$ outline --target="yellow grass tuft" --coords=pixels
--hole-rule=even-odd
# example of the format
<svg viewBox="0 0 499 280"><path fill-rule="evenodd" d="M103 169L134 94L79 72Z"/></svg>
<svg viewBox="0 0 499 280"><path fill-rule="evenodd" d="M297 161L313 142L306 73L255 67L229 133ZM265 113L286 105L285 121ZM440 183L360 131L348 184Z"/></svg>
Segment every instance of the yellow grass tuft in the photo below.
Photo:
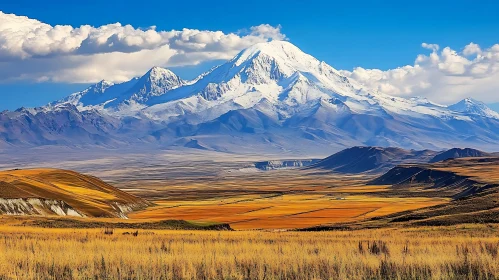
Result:
<svg viewBox="0 0 499 280"><path fill-rule="evenodd" d="M23 227L0 227L0 279L495 279L499 278L499 261L498 257L499 239L497 226L475 225L465 225L456 227L370 230L327 232L264 232L152 231L116 229L110 234L104 234L104 229L83 230L73 229L43 229Z"/></svg>

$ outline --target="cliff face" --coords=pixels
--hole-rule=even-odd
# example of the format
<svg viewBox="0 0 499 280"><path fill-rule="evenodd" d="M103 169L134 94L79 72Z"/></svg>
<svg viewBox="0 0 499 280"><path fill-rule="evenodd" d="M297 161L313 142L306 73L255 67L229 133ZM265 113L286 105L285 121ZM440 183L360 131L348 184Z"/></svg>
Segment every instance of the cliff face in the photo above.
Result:
<svg viewBox="0 0 499 280"><path fill-rule="evenodd" d="M49 215L66 216L83 217L86 215L83 215L63 201L53 200L48 199L30 198L0 198L0 214L7 215L36 215L49 216Z"/></svg>

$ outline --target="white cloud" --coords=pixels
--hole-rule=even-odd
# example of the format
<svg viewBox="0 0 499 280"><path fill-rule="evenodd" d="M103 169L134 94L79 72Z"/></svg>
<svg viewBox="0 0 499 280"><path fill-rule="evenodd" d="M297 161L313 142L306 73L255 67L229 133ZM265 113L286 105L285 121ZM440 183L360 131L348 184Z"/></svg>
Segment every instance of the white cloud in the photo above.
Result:
<svg viewBox="0 0 499 280"><path fill-rule="evenodd" d="M287 38L281 32L281 26L274 27L267 24L251 27L249 32L227 33L220 31L210 31L190 29L163 31L158 31L155 26L145 29L140 29L118 23L104 25L99 27L84 25L77 27L62 25L52 26L34 19L0 12L0 81L21 79L38 80L48 80L60 82L93 82L103 79L121 81L143 73L153 65L169 66L193 65L209 60L232 58L238 51L257 43L276 39L281 40Z"/></svg>
<svg viewBox="0 0 499 280"><path fill-rule="evenodd" d="M285 35L281 33L281 24L276 27L272 26L268 24L261 24L263 25L255 26L250 28L251 32L250 34L254 36L258 36L264 38L268 37L279 40L283 40L287 39Z"/></svg>
<svg viewBox="0 0 499 280"><path fill-rule="evenodd" d="M437 51L439 50L439 46L438 44L434 44L422 43L421 45L422 47L433 51Z"/></svg>
<svg viewBox="0 0 499 280"><path fill-rule="evenodd" d="M481 53L481 49L479 45L472 42L466 46L465 47L463 51L463 54L466 56L470 56L475 54L479 54Z"/></svg>
<svg viewBox="0 0 499 280"><path fill-rule="evenodd" d="M467 97L472 97L487 102L499 102L499 43L487 49L482 49L479 45L472 43L464 47L463 52L458 52L447 46L440 51L439 45L423 43L422 47L431 50L430 54L421 54L417 56L414 64L384 71L377 69L366 69L358 67L351 71L340 71L346 76L373 90L392 95L407 97L422 96L437 102L448 104Z"/></svg>

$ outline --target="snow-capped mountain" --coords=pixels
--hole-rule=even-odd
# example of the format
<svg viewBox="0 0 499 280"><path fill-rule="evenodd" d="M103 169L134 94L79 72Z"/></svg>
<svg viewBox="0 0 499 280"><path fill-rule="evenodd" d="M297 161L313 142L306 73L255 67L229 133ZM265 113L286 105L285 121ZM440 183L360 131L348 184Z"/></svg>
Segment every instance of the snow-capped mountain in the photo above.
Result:
<svg viewBox="0 0 499 280"><path fill-rule="evenodd" d="M173 89L183 86L186 82L169 70L155 66L140 78L135 78L127 82L115 84L104 80L96 84L91 86L83 91L75 93L66 98L54 104L61 104L68 103L82 107L92 107L97 106L101 108L111 108L114 110L134 104L143 105L150 99L161 95Z"/></svg>
<svg viewBox="0 0 499 280"><path fill-rule="evenodd" d="M137 81L136 78L124 83L116 84L112 82L103 80L100 82L80 92L75 93L60 101L49 104L50 105L66 104L70 104L84 106L88 107L95 106L103 106L108 103L116 99L124 92L128 91Z"/></svg>
<svg viewBox="0 0 499 280"><path fill-rule="evenodd" d="M425 98L404 99L375 92L354 81L342 76L337 70L305 53L291 43L282 41L273 41L255 45L241 52L232 59L191 81L184 81L169 70L155 66L143 76L120 84L103 81L60 101L36 110L51 111L62 106L73 105L81 112L91 111L120 122L115 130L109 133L112 137L130 142L129 136L149 143L154 142L163 145L186 145L195 143L202 148L233 151L239 149L241 145L259 150L271 149L285 151L322 151L326 154L346 146L361 145L394 146L409 148L443 148L453 146L477 146L483 149L495 149L499 139L499 115L480 102L467 99L449 107L433 103Z"/></svg>
<svg viewBox="0 0 499 280"><path fill-rule="evenodd" d="M455 104L448 107L450 110L470 115L482 117L489 118L499 119L499 113L491 109L486 105L482 102L475 100L471 98L467 98Z"/></svg>

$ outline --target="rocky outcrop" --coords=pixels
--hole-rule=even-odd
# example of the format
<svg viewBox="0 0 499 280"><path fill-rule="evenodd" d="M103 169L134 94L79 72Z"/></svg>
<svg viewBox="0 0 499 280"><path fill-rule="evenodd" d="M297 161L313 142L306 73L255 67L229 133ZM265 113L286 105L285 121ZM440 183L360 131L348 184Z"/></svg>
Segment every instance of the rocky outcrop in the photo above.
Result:
<svg viewBox="0 0 499 280"><path fill-rule="evenodd" d="M65 216L84 217L85 215L74 209L63 201L57 200L44 199L36 198L0 198L0 214L7 215L40 215L44 216L49 215Z"/></svg>
<svg viewBox="0 0 499 280"><path fill-rule="evenodd" d="M320 160L316 159L308 159L304 160L276 160L257 162L256 161L255 166L257 169L264 170L271 170L287 168L297 168L309 166L318 162Z"/></svg>

